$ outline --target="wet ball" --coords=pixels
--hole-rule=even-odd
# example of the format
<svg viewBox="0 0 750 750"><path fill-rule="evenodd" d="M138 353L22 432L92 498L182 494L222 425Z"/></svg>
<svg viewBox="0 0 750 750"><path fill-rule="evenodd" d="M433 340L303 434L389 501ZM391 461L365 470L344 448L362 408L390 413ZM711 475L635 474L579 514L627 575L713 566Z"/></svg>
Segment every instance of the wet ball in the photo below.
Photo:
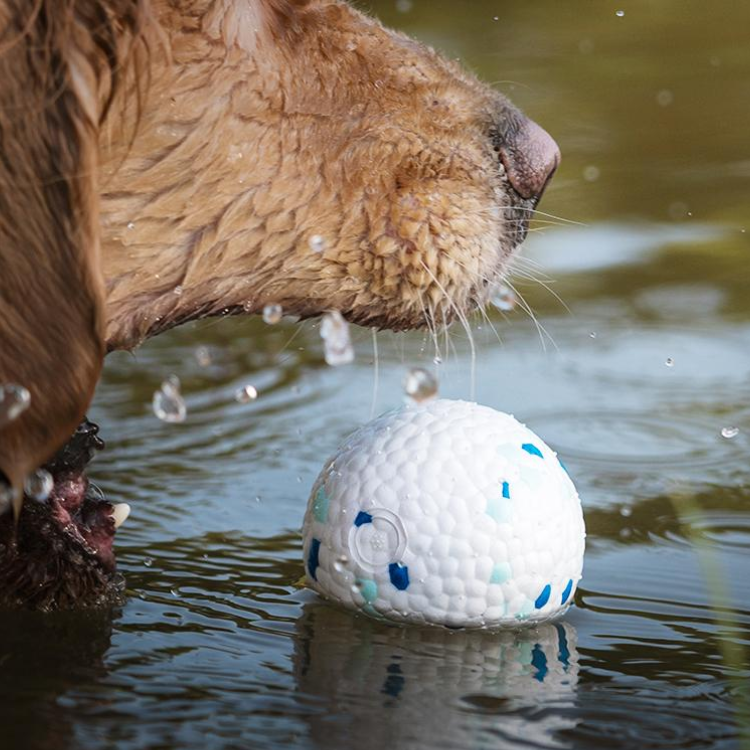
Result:
<svg viewBox="0 0 750 750"><path fill-rule="evenodd" d="M304 522L304 556L308 585L329 599L372 616L395 621L459 627L501 627L550 620L569 608L582 571L585 531L580 499L566 470L555 453L537 435L509 415L478 404L442 399L408 405L385 414L357 430L325 465L312 490Z"/></svg>

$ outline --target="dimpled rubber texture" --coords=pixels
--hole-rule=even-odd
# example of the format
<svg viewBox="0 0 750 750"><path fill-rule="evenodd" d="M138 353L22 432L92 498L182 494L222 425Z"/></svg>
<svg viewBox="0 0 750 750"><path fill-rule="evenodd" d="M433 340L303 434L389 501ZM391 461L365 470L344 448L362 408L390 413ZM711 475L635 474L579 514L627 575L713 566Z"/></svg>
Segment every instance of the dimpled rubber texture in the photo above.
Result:
<svg viewBox="0 0 750 750"><path fill-rule="evenodd" d="M369 615L395 621L461 627L503 627L549 620L569 608L582 571L585 531L580 500L570 478L554 452L530 430L509 415L470 402L437 400L396 409L359 428L327 463L313 487L304 522L304 556L308 584L323 596Z"/></svg>

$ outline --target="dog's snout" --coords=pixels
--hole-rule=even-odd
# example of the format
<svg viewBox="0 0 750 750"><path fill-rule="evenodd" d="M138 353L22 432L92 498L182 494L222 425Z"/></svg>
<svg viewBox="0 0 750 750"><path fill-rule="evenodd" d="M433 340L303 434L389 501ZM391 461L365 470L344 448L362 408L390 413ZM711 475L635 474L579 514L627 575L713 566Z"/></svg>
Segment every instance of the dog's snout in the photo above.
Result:
<svg viewBox="0 0 750 750"><path fill-rule="evenodd" d="M509 181L514 190L524 199L539 199L559 164L561 156L558 145L550 135L535 122L522 116L514 121L512 126L501 133L494 131L493 136L496 140L496 149L503 164Z"/></svg>

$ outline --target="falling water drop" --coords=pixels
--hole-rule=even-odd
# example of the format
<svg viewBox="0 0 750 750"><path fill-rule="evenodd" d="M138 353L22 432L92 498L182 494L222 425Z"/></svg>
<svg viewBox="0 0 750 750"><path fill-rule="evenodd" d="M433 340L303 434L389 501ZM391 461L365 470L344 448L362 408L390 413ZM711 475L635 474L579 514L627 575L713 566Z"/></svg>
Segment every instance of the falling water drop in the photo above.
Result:
<svg viewBox="0 0 750 750"><path fill-rule="evenodd" d="M38 469L28 476L24 484L24 493L35 500L42 501L48 498L54 486L54 481L52 475L44 469Z"/></svg>
<svg viewBox="0 0 750 750"><path fill-rule="evenodd" d="M739 434L739 428L732 426L722 427L721 433L722 437L727 439L731 439L735 437Z"/></svg>
<svg viewBox="0 0 750 750"><path fill-rule="evenodd" d="M490 300L492 305L502 312L509 312L515 309L518 303L517 296L511 288L504 284L499 284L494 290Z"/></svg>
<svg viewBox="0 0 750 750"><path fill-rule="evenodd" d="M211 365L212 361L209 349L205 346L201 346L196 349L195 353L195 357L198 363L202 367L207 367Z"/></svg>
<svg viewBox="0 0 750 750"><path fill-rule="evenodd" d="M25 387L11 383L0 385L0 426L15 420L19 415L29 407L31 400L30 392Z"/></svg>
<svg viewBox="0 0 750 750"><path fill-rule="evenodd" d="M264 306L262 316L264 322L270 325L274 325L281 321L283 314L283 309L281 305L277 304L269 304Z"/></svg>
<svg viewBox="0 0 750 750"><path fill-rule="evenodd" d="M617 10L614 14L618 17L624 17L625 13L625 11L623 10Z"/></svg>
<svg viewBox="0 0 750 750"><path fill-rule="evenodd" d="M406 395L415 402L422 402L433 398L437 395L438 389L438 384L437 380L433 374L423 368L411 368L404 378L403 385Z"/></svg>
<svg viewBox="0 0 750 750"><path fill-rule="evenodd" d="M320 329L320 335L324 342L325 362L331 366L337 366L351 363L354 359L355 354L351 341L348 324L338 311L331 311L323 316Z"/></svg>
<svg viewBox="0 0 750 750"><path fill-rule="evenodd" d="M316 253L322 253L325 248L325 242L324 238L320 235L315 234L311 236L308 243L311 250Z"/></svg>
<svg viewBox="0 0 750 750"><path fill-rule="evenodd" d="M161 420L168 423L180 423L185 421L187 412L186 405L180 391L180 382L176 375L170 375L166 380L162 382L160 389L154 393L152 402L154 414Z"/></svg>
<svg viewBox="0 0 750 750"><path fill-rule="evenodd" d="M665 365L668 367L673 367L675 363L674 359L672 357L668 357L665 361Z"/></svg>
<svg viewBox="0 0 750 750"><path fill-rule="evenodd" d="M238 389L235 393L235 399L238 403L245 404L252 402L257 398L258 394L257 390L253 385L249 384Z"/></svg>
<svg viewBox="0 0 750 750"><path fill-rule="evenodd" d="M584 168L583 173L584 180L588 182L596 182L599 178L601 174L600 170L597 166L593 165L589 165Z"/></svg>

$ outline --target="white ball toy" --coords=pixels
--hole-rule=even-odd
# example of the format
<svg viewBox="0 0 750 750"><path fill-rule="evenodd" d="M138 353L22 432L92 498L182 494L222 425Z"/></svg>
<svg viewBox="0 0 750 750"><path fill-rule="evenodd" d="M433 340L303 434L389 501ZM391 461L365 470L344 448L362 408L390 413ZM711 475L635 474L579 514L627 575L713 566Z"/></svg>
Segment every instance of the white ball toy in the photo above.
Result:
<svg viewBox="0 0 750 750"><path fill-rule="evenodd" d="M580 499L562 463L545 443L511 416L474 403L441 399L393 410L358 429L323 469L313 488L304 521L304 554L308 584L322 595L349 608L393 621L462 627L499 627L547 621L569 608L582 571L585 531Z"/></svg>

